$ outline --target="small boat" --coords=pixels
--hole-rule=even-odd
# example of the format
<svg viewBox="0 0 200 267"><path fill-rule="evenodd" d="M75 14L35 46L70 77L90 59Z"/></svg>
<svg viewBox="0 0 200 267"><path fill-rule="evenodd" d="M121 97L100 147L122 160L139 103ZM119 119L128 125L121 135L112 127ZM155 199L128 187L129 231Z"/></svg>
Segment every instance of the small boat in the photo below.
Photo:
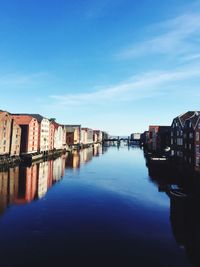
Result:
<svg viewBox="0 0 200 267"><path fill-rule="evenodd" d="M164 157L154 157L152 156L148 158L147 161L149 166L154 167L161 167L168 166L169 160L168 158Z"/></svg>
<svg viewBox="0 0 200 267"><path fill-rule="evenodd" d="M182 188L181 188L177 185L171 185L169 189L169 193L171 197L183 199L188 197L188 195L184 192Z"/></svg>

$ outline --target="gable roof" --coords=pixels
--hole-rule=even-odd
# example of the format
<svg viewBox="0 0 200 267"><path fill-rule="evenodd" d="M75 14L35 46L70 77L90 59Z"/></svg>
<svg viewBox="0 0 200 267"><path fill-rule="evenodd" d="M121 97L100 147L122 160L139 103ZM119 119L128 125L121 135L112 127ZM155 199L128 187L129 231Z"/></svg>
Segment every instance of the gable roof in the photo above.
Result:
<svg viewBox="0 0 200 267"><path fill-rule="evenodd" d="M189 118L190 119L185 120L191 122L193 128L195 129L198 123L200 116L200 111L195 111L193 115Z"/></svg>
<svg viewBox="0 0 200 267"><path fill-rule="evenodd" d="M29 125L31 121L33 118L32 116L24 115L11 115L12 117L18 125Z"/></svg>
<svg viewBox="0 0 200 267"><path fill-rule="evenodd" d="M11 115L24 116L31 116L35 118L35 120L36 118L38 122L41 123L41 121L46 117L41 116L43 115L37 114L32 114L24 113L20 113L18 114L13 114Z"/></svg>

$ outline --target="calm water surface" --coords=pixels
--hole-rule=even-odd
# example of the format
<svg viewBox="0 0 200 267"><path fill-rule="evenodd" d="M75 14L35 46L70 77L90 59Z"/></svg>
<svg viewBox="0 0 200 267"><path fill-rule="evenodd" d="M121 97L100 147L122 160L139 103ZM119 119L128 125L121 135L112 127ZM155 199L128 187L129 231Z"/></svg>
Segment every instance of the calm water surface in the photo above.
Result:
<svg viewBox="0 0 200 267"><path fill-rule="evenodd" d="M200 237L198 229L199 225L194 213L190 214L190 203L181 203L175 200L171 200L162 188L163 181L156 181L157 177L149 176L142 150L138 148L118 147L104 148L97 146L69 155L65 155L53 161L40 162L29 167L18 167L0 172L0 258L1 266L88 266L89 262L93 266L153 266L180 267L193 266L191 262L196 262L199 253L198 248Z"/></svg>

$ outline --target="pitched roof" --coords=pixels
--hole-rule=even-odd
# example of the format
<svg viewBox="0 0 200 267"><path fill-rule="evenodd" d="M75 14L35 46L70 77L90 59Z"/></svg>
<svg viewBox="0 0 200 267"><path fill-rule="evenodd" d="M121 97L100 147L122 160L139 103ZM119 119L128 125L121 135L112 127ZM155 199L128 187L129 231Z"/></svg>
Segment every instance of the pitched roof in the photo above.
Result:
<svg viewBox="0 0 200 267"><path fill-rule="evenodd" d="M196 111L190 111L186 112L182 114L175 118L178 118L180 121L183 127L185 122L185 121L190 118L194 115Z"/></svg>
<svg viewBox="0 0 200 267"><path fill-rule="evenodd" d="M37 119L38 122L41 123L41 121L45 118L39 114L29 114L32 116Z"/></svg>
<svg viewBox="0 0 200 267"><path fill-rule="evenodd" d="M18 114L13 114L11 115L25 116L31 116L35 118L35 120L36 118L38 122L41 123L41 121L42 121L44 117L42 115L38 114L30 114L24 113L20 113Z"/></svg>
<svg viewBox="0 0 200 267"><path fill-rule="evenodd" d="M200 117L200 111L195 111L193 115L188 119L186 120L189 121L192 123L193 128L195 128Z"/></svg>
<svg viewBox="0 0 200 267"><path fill-rule="evenodd" d="M30 123L33 118L32 116L24 115L11 115L14 120L15 120L17 124L22 125L26 125L30 124Z"/></svg>

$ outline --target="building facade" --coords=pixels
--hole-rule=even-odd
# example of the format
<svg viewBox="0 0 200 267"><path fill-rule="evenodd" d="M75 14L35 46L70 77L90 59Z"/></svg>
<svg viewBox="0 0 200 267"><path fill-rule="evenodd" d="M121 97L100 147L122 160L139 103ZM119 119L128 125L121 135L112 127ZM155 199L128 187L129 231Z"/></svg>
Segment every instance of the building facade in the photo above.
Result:
<svg viewBox="0 0 200 267"><path fill-rule="evenodd" d="M83 145L84 144L88 144L86 145L93 144L93 130L89 128L83 128L82 129L85 133L85 137Z"/></svg>
<svg viewBox="0 0 200 267"><path fill-rule="evenodd" d="M13 114L12 117L19 126L20 126L21 130L21 139L20 150L20 154L27 154L36 153L38 152L39 144L39 125L37 119L29 115L17 115Z"/></svg>
<svg viewBox="0 0 200 267"><path fill-rule="evenodd" d="M80 145L81 141L81 125L64 125L65 130L66 134L66 143L68 146L79 145Z"/></svg>
<svg viewBox="0 0 200 267"><path fill-rule="evenodd" d="M12 119L9 113L4 111L0 111L0 156L7 155L11 154L10 153L11 135L11 131Z"/></svg>
<svg viewBox="0 0 200 267"><path fill-rule="evenodd" d="M160 153L164 152L165 149L170 147L170 139L171 127L169 126L149 126L148 137L148 149L155 152Z"/></svg>
<svg viewBox="0 0 200 267"><path fill-rule="evenodd" d="M51 152L54 148L54 141L55 131L55 127L53 121L50 121L49 128L49 149Z"/></svg>
<svg viewBox="0 0 200 267"><path fill-rule="evenodd" d="M171 155L184 162L185 161L190 161L189 156L190 153L191 155L191 151L194 150L194 129L192 125L192 121L189 120L195 115L195 111L189 111L187 112L182 114L173 119L171 127ZM191 161L192 163L192 158Z"/></svg>
<svg viewBox="0 0 200 267"><path fill-rule="evenodd" d="M200 171L200 115L199 117L196 124L195 129L195 169L198 171Z"/></svg>
<svg viewBox="0 0 200 267"><path fill-rule="evenodd" d="M17 123L15 119L13 117L11 127L11 133L10 150L10 156L19 156L20 154L21 138L21 128Z"/></svg>
<svg viewBox="0 0 200 267"><path fill-rule="evenodd" d="M102 131L98 130L94 130L93 133L96 135L97 141L95 142L100 143L102 142Z"/></svg>

